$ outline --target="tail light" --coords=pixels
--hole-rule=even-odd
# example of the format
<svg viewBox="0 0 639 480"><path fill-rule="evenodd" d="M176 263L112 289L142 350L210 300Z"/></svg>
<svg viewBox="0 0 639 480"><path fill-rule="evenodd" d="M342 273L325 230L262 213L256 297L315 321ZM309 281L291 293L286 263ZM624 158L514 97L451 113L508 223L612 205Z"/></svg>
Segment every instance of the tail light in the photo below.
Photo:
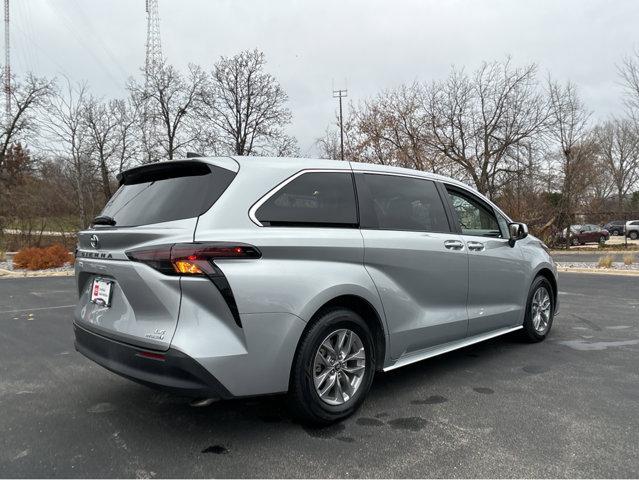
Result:
<svg viewBox="0 0 639 480"><path fill-rule="evenodd" d="M255 247L247 244L214 242L210 243L185 243L162 245L151 248L142 248L124 252L130 260L143 263L167 275L196 276L207 277L216 287L224 299L238 327L242 326L236 302L228 281L224 274L213 261L219 259L257 259L261 257L261 252Z"/></svg>
<svg viewBox="0 0 639 480"><path fill-rule="evenodd" d="M129 259L135 261L143 263L167 275L217 275L221 273L212 261L219 259L256 259L261 257L261 253L256 247L246 244L232 243L184 243L169 245L162 245L151 248L136 249L125 252Z"/></svg>

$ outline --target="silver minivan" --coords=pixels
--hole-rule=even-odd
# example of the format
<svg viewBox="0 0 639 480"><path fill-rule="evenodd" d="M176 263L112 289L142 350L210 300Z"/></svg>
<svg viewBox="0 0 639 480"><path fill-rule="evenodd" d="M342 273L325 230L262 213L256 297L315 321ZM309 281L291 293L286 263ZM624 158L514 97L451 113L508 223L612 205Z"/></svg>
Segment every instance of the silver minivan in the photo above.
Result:
<svg viewBox="0 0 639 480"><path fill-rule="evenodd" d="M119 175L120 186L90 229L80 232L75 265L79 302L73 317L77 350L111 371L141 383L200 398L230 398L287 392L298 416L316 423L334 422L352 413L364 400L376 371L387 371L516 330L533 342L546 338L558 306L557 271L545 245L478 192L453 179L414 170L340 161L280 158L226 157L189 159L138 166Z"/></svg>

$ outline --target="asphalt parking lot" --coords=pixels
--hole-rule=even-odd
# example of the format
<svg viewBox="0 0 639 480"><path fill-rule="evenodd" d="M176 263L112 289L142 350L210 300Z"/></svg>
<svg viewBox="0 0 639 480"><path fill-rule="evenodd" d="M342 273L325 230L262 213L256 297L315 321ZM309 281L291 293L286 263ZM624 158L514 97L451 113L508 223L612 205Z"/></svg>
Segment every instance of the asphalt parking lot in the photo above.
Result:
<svg viewBox="0 0 639 480"><path fill-rule="evenodd" d="M369 399L355 416L338 425L318 430L306 428L291 421L282 396L223 402L204 408L192 408L186 399L160 393L121 378L97 366L74 351L70 307L75 301L73 278L24 278L0 280L0 477L498 477L637 477L639 468L639 277L561 274L561 312L546 343L525 344L513 337L496 339L376 377Z"/></svg>

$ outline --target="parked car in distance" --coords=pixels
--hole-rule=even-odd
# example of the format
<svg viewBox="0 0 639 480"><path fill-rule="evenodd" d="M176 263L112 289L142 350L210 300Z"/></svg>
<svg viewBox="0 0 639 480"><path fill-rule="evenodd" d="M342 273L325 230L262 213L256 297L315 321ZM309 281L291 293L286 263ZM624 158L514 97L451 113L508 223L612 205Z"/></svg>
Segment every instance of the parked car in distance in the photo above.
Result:
<svg viewBox="0 0 639 480"><path fill-rule="evenodd" d="M222 157L169 161L135 167L117 176L121 185L89 229L79 233L75 270L79 299L73 322L77 350L102 366L131 380L201 398L232 398L288 392L290 403L298 417L314 423L333 423L353 413L366 397L376 371L388 371L504 334L519 331L531 342L543 341L549 333L558 304L557 272L546 246L484 196L455 179L408 169L343 161L280 158ZM525 350L536 356L543 350Z"/></svg>
<svg viewBox="0 0 639 480"><path fill-rule="evenodd" d="M613 221L606 223L603 228L608 231L611 235L616 236L625 234L625 226L626 222L623 220L613 220Z"/></svg>
<svg viewBox="0 0 639 480"><path fill-rule="evenodd" d="M609 239L610 233L605 229L593 224L570 225L570 233L568 236L569 243L574 246L583 245L587 243L603 243ZM566 230L564 230L559 237L562 241L566 242Z"/></svg>
<svg viewBox="0 0 639 480"><path fill-rule="evenodd" d="M632 220L627 222L626 221L625 230L626 234L629 238L633 240L637 240L639 237L639 220Z"/></svg>

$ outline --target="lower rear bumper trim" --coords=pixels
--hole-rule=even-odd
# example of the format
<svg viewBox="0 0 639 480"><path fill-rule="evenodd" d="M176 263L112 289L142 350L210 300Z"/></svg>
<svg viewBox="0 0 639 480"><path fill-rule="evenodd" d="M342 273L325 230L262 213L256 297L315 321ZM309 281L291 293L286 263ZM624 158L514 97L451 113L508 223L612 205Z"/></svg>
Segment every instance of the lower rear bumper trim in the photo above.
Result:
<svg viewBox="0 0 639 480"><path fill-rule="evenodd" d="M111 371L130 380L152 387L170 391L182 395L196 397L214 397L226 399L233 397L223 385L201 365L189 356L176 349L170 349L160 354L165 358L150 358L140 353L157 353L122 343L91 332L74 323L75 343L76 350L88 358Z"/></svg>

